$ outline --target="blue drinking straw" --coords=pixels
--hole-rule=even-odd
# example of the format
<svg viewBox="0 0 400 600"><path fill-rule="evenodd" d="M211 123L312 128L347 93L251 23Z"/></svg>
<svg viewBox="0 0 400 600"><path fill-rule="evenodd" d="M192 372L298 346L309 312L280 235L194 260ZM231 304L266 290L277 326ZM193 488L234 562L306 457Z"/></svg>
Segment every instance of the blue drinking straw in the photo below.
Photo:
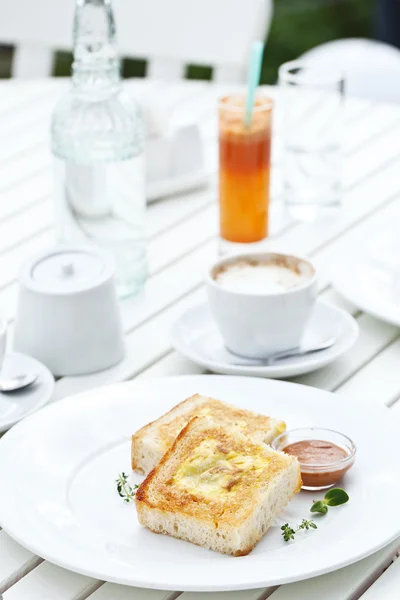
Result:
<svg viewBox="0 0 400 600"><path fill-rule="evenodd" d="M255 98L256 89L259 83L261 71L262 60L264 48L263 42L259 41L254 41L252 48L248 76L246 102L244 120L245 127L250 127L252 120L252 116Z"/></svg>

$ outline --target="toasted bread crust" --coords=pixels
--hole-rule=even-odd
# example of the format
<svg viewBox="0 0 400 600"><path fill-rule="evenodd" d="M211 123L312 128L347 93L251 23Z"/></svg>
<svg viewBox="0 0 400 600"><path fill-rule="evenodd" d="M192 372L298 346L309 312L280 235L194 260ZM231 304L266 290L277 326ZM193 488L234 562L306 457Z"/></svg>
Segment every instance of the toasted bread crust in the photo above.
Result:
<svg viewBox="0 0 400 600"><path fill-rule="evenodd" d="M274 516L282 509L301 486L300 469L296 458L273 450L262 444L256 444L235 429L224 426L204 417L195 417L184 427L159 463L147 476L136 492L136 504L139 522L155 532L173 536L236 556L244 556L253 549L270 525Z"/></svg>
<svg viewBox="0 0 400 600"><path fill-rule="evenodd" d="M132 435L131 444L131 459L132 469L140 473L140 474L144 474L144 472L140 465L138 461L139 455L139 450L140 441L154 425L156 425L160 418L158 418L150 422L137 431L136 433ZM191 401L197 397L197 393L187 398L171 409L164 414L163 417L171 416L173 418L174 414L178 408L183 406Z"/></svg>
<svg viewBox="0 0 400 600"><path fill-rule="evenodd" d="M178 435L173 444L165 454L162 458L160 462L155 468L151 470L137 490L135 496L136 506L138 502L143 502L150 507L155 506L147 499L147 492L151 483L157 475L158 471L168 462L170 456L174 453L176 448L179 444L181 439L185 437L186 433L190 430L192 422L198 420L198 417L196 417L190 421L185 426Z"/></svg>
<svg viewBox="0 0 400 600"><path fill-rule="evenodd" d="M274 437L285 430L285 423L264 415L257 414L217 400L195 394L177 405L162 416L141 428L132 436L131 451L131 457L132 469L144 475L158 463L162 456L170 447L178 434L194 416L209 416L217 422L229 424L236 427L245 434L250 436L254 441L270 443Z"/></svg>

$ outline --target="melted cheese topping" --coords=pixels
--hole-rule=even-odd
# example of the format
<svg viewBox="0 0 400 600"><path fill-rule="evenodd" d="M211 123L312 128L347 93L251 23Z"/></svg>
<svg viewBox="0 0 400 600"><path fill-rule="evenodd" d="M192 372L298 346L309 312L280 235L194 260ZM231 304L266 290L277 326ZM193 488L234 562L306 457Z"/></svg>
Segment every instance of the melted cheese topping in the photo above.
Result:
<svg viewBox="0 0 400 600"><path fill-rule="evenodd" d="M187 492L199 494L207 498L213 499L217 498L221 499L238 490L249 475L254 479L259 475L269 462L267 457L262 454L255 454L247 455L225 447L216 439L205 439L197 446L192 453L179 467L173 478L174 484Z"/></svg>

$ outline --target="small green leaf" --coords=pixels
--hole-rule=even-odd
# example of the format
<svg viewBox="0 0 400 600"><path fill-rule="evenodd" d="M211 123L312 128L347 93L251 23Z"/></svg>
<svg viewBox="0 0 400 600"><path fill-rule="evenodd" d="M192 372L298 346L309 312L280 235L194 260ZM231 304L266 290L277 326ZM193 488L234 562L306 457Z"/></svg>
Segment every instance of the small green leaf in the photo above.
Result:
<svg viewBox="0 0 400 600"><path fill-rule="evenodd" d="M339 488L333 488L328 491L325 495L324 499L324 503L330 506L337 506L341 505L345 503L349 500L349 496L343 489Z"/></svg>
<svg viewBox="0 0 400 600"><path fill-rule="evenodd" d="M312 506L310 510L310 512L317 512L322 514L326 514L328 512L328 508L324 502L325 501L316 501Z"/></svg>
<svg viewBox="0 0 400 600"><path fill-rule="evenodd" d="M119 474L117 481L115 479L117 486L117 491L120 497L123 498L124 502L127 503L133 502L137 490L139 486L138 484L134 484L133 487L129 485L128 480L128 476L123 472Z"/></svg>
<svg viewBox="0 0 400 600"><path fill-rule="evenodd" d="M309 530L309 528L317 529L317 527L315 523L311 520L309 520L303 519L302 522L299 527L299 531L301 529Z"/></svg>
<svg viewBox="0 0 400 600"><path fill-rule="evenodd" d="M290 527L288 523L287 523L281 527L283 537L285 542L289 541L290 539L294 539L294 536L296 532Z"/></svg>

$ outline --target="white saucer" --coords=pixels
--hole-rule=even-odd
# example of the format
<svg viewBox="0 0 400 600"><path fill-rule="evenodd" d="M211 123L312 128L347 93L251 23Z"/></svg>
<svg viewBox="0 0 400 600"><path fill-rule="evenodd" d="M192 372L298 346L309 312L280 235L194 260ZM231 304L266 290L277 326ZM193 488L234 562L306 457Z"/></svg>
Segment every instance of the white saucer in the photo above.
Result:
<svg viewBox="0 0 400 600"><path fill-rule="evenodd" d="M0 393L0 432L5 431L20 420L46 404L50 399L54 390L54 378L50 371L41 363L35 359L23 354L17 353L10 353L6 355L1 371L1 377L7 378L25 372L33 372L38 374L38 379L32 386L10 393Z"/></svg>
<svg viewBox="0 0 400 600"><path fill-rule="evenodd" d="M175 322L172 332L172 343L175 349L194 362L216 373L254 376L274 378L285 378L300 375L320 368L330 363L339 357L351 347L357 339L359 330L357 322L347 312L317 300L315 308L308 325L303 341L304 345L313 345L332 336L338 340L332 347L314 354L284 359L272 365L264 366L233 365L235 359L225 348L216 324L206 303L188 310ZM242 363L242 358L237 360Z"/></svg>

